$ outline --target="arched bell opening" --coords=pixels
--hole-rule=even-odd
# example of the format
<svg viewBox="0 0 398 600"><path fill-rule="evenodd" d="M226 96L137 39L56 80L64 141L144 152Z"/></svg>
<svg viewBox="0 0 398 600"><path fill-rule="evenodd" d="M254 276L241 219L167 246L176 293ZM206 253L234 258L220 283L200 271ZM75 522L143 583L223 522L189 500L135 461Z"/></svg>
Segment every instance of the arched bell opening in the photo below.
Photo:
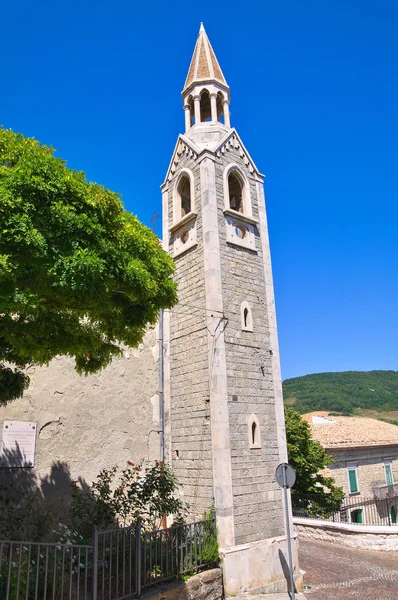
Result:
<svg viewBox="0 0 398 600"><path fill-rule="evenodd" d="M200 121L202 122L211 121L211 103L210 96L209 92L206 89L201 92L200 97Z"/></svg>
<svg viewBox="0 0 398 600"><path fill-rule="evenodd" d="M217 120L220 122L224 124L224 106L223 108L224 101L224 97L222 93L218 91L216 100Z"/></svg>

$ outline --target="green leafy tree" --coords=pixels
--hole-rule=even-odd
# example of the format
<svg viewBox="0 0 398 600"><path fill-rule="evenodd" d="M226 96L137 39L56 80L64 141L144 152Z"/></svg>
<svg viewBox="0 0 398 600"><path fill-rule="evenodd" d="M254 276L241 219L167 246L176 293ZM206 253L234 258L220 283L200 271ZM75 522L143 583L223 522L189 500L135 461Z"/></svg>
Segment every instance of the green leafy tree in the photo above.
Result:
<svg viewBox="0 0 398 600"><path fill-rule="evenodd" d="M357 408L383 411L394 411L398 409L398 371L375 371L366 372L354 371L318 373L288 379L283 382L283 394L287 405L294 405L294 409L302 414L308 412L320 410L333 411L348 415L354 413Z"/></svg>
<svg viewBox="0 0 398 600"><path fill-rule="evenodd" d="M292 498L294 506L294 496L300 496L305 497L313 494L311 505L314 510L315 505L318 512L324 510L324 515L329 514L338 510L344 497L344 493L341 487L336 486L334 478L326 476L320 472L333 462L333 458L327 453L320 443L313 439L309 424L301 417L299 413L289 408L285 408L285 418L288 456L289 464L296 470L296 482L292 490Z"/></svg>
<svg viewBox="0 0 398 600"><path fill-rule="evenodd" d="M106 366L121 350L122 345L134 347L140 343L148 324L155 323L160 309L170 307L176 302L176 286L172 279L173 263L154 234L125 209L118 195L97 184L88 182L84 174L67 168L65 161L55 157L53 149L42 145L34 139L0 128L0 405L21 396L30 382L24 370L29 364L46 365L57 355L73 356L77 372L86 374L95 372Z"/></svg>

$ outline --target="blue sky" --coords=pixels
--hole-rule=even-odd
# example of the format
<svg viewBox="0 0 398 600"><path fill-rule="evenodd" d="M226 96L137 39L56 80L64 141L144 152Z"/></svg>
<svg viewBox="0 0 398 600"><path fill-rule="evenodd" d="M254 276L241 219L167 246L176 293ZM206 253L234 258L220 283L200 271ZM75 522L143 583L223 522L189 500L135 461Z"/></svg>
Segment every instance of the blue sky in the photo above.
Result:
<svg viewBox="0 0 398 600"><path fill-rule="evenodd" d="M155 2L139 3L133 0L47 2L23 0L2 5L0 101L0 123L54 146L70 167L86 171L88 177L122 194L126 206L148 225L154 211L161 212L160 189L178 133L183 131L184 118L180 96L201 20L205 27L231 89L231 119L260 170L266 174L266 191L275 284L283 378L332 370L398 369L398 286L397 282L398 118L397 40L398 10L397 1L337 0L320 2L289 0L274 3L266 0L220 3Z"/></svg>

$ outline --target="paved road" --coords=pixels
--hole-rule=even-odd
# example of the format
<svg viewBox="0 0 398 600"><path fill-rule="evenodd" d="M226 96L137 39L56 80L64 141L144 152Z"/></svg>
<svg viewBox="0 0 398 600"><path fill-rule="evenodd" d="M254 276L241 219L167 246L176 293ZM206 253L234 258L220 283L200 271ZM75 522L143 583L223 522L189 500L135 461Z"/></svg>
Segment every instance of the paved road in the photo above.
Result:
<svg viewBox="0 0 398 600"><path fill-rule="evenodd" d="M299 548L299 556L300 568L305 570L304 583L312 587L304 592L308 600L398 600L398 552L387 552L360 550L352 548L347 548L328 542L306 540L301 538Z"/></svg>

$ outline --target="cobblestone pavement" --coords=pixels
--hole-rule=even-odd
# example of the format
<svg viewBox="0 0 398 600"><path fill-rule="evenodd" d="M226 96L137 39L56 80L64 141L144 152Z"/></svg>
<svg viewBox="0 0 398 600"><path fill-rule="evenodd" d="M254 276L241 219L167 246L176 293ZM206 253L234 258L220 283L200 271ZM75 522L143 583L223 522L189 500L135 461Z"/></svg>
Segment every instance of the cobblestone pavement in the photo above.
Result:
<svg viewBox="0 0 398 600"><path fill-rule="evenodd" d="M300 569L305 570L304 585L310 585L311 589L304 591L307 600L352 600L356 599L367 600L398 600L398 552L386 552L362 550L344 547L328 542L300 539L299 546L299 559Z"/></svg>

